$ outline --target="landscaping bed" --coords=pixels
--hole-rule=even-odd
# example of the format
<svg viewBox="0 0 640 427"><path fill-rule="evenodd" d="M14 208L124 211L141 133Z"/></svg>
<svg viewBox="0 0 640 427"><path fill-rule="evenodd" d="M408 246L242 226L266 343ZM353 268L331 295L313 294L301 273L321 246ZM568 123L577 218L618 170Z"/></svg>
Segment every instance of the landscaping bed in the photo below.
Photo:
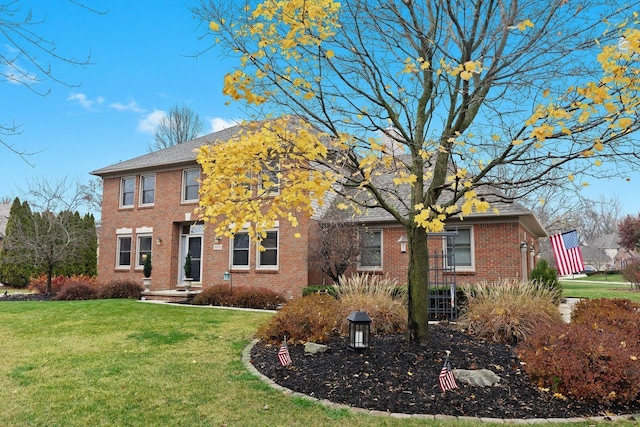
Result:
<svg viewBox="0 0 640 427"><path fill-rule="evenodd" d="M554 397L552 392L538 389L523 372L521 362L515 355L511 346L489 342L466 334L450 323L431 326L431 345L408 344L403 334L372 336L371 348L360 353L347 349L347 338L334 337L328 343L328 351L319 355L305 355L303 345L290 345L289 349L293 363L285 368L280 365L277 358L278 346L259 343L252 348L251 361L256 369L282 386L313 397L364 409L411 414L439 414L457 416L484 417L509 419L559 418L640 414L640 400L627 405L604 406L596 402L582 401L563 396ZM490 369L501 378L497 386L481 387L458 383L459 388L442 393L439 387L438 376L443 365L446 350L451 351L451 364L454 369Z"/></svg>

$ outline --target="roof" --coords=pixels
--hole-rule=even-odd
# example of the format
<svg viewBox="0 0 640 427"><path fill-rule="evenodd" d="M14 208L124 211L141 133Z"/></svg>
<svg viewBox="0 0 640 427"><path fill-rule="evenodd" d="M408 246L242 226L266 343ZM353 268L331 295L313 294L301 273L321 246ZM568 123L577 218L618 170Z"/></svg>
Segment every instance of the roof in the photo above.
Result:
<svg viewBox="0 0 640 427"><path fill-rule="evenodd" d="M5 235L5 232L10 212L12 204L13 203L1 203L0 206L0 239L3 239Z"/></svg>
<svg viewBox="0 0 640 427"><path fill-rule="evenodd" d="M124 172L142 171L164 167L177 166L186 164L195 163L197 155L196 149L204 145L211 144L219 140L226 140L232 137L242 129L242 125L237 125L230 128L199 137L195 139L124 161L99 169L92 171L90 174L103 177L111 175L120 175Z"/></svg>

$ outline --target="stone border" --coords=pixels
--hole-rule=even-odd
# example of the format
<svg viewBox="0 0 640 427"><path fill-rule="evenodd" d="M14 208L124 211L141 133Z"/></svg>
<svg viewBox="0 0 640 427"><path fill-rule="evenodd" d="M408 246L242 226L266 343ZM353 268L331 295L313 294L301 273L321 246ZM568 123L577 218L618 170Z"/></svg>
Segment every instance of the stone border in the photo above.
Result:
<svg viewBox="0 0 640 427"><path fill-rule="evenodd" d="M558 423L597 422L636 421L640 420L640 414L633 414L616 416L560 418L555 418L509 419L442 415L393 413L375 410L369 410L362 408L354 407L344 404L337 404L325 399L319 399L289 389L278 384L258 371L251 363L251 350L259 340L254 338L243 350L241 359L243 364L249 372L274 389L282 392L288 396L300 398L314 402L325 406L331 409L346 409L355 414L364 414L376 416L383 416L400 419L440 420L447 421L467 421L500 423L521 424Z"/></svg>

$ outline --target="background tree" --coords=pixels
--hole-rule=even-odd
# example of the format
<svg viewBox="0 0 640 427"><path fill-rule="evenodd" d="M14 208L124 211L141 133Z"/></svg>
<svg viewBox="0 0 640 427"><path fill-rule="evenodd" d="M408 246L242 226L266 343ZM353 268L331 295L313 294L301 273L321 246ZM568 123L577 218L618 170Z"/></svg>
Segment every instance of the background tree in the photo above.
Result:
<svg viewBox="0 0 640 427"><path fill-rule="evenodd" d="M0 1L0 45L8 47L8 54L0 54L0 80L22 85L27 89L41 96L47 96L51 88L41 84L45 82L74 86L60 77L54 71L51 64L66 64L74 66L86 66L90 64L90 55L83 59L61 53L55 42L47 39L38 34L37 26L45 21L36 17L31 8L23 8L23 4L18 0ZM33 153L17 148L8 142L6 137L20 133L20 126L14 121L0 123L0 144L4 145L8 150L18 155L24 160ZM92 13L104 14L77 1L71 0L68 2L75 7L81 7Z"/></svg>
<svg viewBox="0 0 640 427"><path fill-rule="evenodd" d="M200 118L199 115L184 105L180 106L176 105L170 109L169 113L162 117L154 133L155 141L149 148L149 152L169 147L186 142L198 137L203 127L203 122Z"/></svg>
<svg viewBox="0 0 640 427"><path fill-rule="evenodd" d="M97 262L97 237L93 215L87 214L83 217L74 209L83 200L80 192L73 192L65 180L54 182L43 180L31 182L28 193L31 203L24 202L16 218L10 217L11 228L3 243L1 262L1 269L14 269L18 266L30 266L26 279L27 283L31 275L43 273L47 275L46 293L51 293L51 280L54 275L95 274Z"/></svg>
<svg viewBox="0 0 640 427"><path fill-rule="evenodd" d="M640 248L640 214L636 215L637 216L628 215L623 218L619 224L620 245L628 249L635 251Z"/></svg>
<svg viewBox="0 0 640 427"><path fill-rule="evenodd" d="M29 283L30 278L35 272L34 266L29 260L22 257L22 249L15 246L11 243L26 235L29 240L32 236L31 223L31 217L32 213L27 202L20 202L19 198L15 198L12 204L5 232L2 248L0 248L0 282L9 286L17 288L25 288Z"/></svg>
<svg viewBox="0 0 640 427"><path fill-rule="evenodd" d="M310 248L309 258L314 265L321 271L330 277L333 283L337 283L340 276L344 275L345 271L351 266L357 265L358 257L362 248L362 241L359 237L359 231L360 227L356 224L344 220L344 218L326 218L318 223L319 228L318 241Z"/></svg>
<svg viewBox="0 0 640 427"><path fill-rule="evenodd" d="M227 143L202 148L199 158L206 175L201 200L203 217L232 233L246 221L252 222L252 232L257 236L279 216L297 224L296 215L307 215L326 189L340 193L354 209L385 209L403 226L408 239L409 339L422 342L429 341L427 308L429 259L426 232L443 230L445 219L488 210L495 201L511 202L544 187L570 181L582 186L591 177L617 176L637 164L636 146L629 136L638 129L637 63L640 37L632 14L639 2L542 0L510 1L433 0L429 1L311 0L265 1L248 8L245 2L202 2L192 10L208 23L218 49L239 62L225 77L223 93L257 111L255 118L284 115L303 116L313 126L294 131L277 119L264 130L248 129ZM239 176L260 175L259 165L272 165L276 161L286 168L279 173L281 190L277 197L262 200L265 210L256 209L256 200L234 182ZM376 179L382 174L394 175L393 186Z"/></svg>

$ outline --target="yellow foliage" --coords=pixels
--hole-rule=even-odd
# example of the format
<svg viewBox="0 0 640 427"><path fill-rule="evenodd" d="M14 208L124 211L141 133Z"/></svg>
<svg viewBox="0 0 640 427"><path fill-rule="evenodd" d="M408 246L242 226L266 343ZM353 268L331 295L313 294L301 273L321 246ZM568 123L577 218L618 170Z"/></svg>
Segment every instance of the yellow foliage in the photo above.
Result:
<svg viewBox="0 0 640 427"><path fill-rule="evenodd" d="M216 235L232 236L249 223L248 232L252 238L260 239L266 229L272 228L277 221L286 218L293 227L297 226L299 215L308 216L313 215L313 203L322 204L324 196L335 180L332 174L310 166L314 161L324 159L328 150L322 140L323 136L314 130L305 122L285 117L271 121L247 124L238 134L227 141L222 141L199 148L197 159L202 168L204 177L201 182L199 216L214 226Z"/></svg>

